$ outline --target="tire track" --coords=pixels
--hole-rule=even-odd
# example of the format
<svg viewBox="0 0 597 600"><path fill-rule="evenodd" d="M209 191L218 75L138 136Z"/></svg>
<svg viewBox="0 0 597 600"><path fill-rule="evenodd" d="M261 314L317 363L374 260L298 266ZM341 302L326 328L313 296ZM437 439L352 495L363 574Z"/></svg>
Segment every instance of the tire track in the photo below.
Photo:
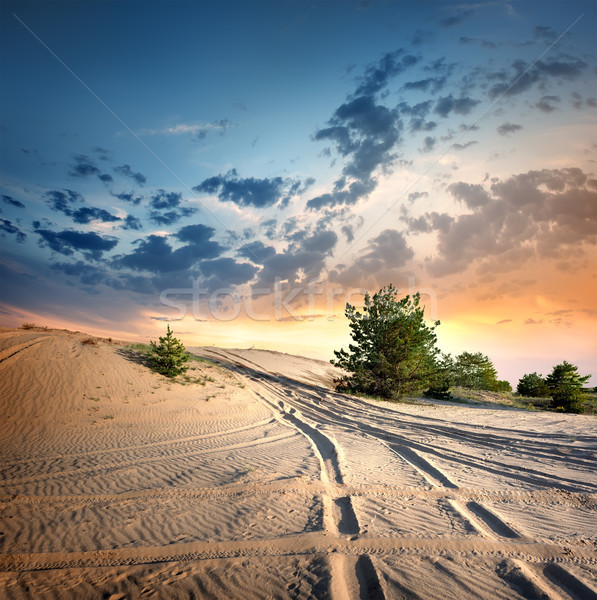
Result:
<svg viewBox="0 0 597 600"><path fill-rule="evenodd" d="M45 480L59 479L75 475L87 477L96 474L105 474L131 468L131 464L119 462L111 465L84 466L80 468L41 474L8 480L2 480L2 486L13 486L21 484L36 483ZM246 441L207 449L203 448L189 452L183 452L177 459L186 459L225 452L232 450L269 444L283 440L290 439L292 435L284 433L259 439L253 439ZM162 455L157 457L143 458L136 459L134 463L135 468L141 465L155 465L174 460L171 455Z"/></svg>
<svg viewBox="0 0 597 600"><path fill-rule="evenodd" d="M319 459L321 467L321 482L331 488L321 495L323 510L323 521L325 532L336 538L349 538L352 542L358 539L360 532L360 525L349 495L338 497L333 500L334 488L345 487L339 456L339 446L337 442L306 421L294 407L286 411L286 403L291 395L285 387L251 377L249 385L258 398L269 406L274 411L281 413L281 419L288 422L307 438ZM341 571L343 579L341 585L334 580L332 568L332 580L330 584L330 595L340 597L347 593L354 597L354 589L360 588L359 598L385 598L380 586L377 573L370 559L364 555L356 564L354 568L348 568L344 561L341 566L336 560L336 569ZM371 586L372 594L363 595L363 584ZM377 587L372 586L374 581L378 583ZM257 391L260 386L264 393ZM271 394L273 399L268 398Z"/></svg>
<svg viewBox="0 0 597 600"><path fill-rule="evenodd" d="M42 342L46 336L40 336L22 343L10 346L4 350L0 352L0 366L7 360L28 349Z"/></svg>
<svg viewBox="0 0 597 600"><path fill-rule="evenodd" d="M310 532L267 539L264 545L264 539L228 541L205 541L174 543L164 546L148 546L75 552L53 552L0 554L0 570L13 571L115 566L150 564L160 562L188 561L259 556L293 556L309 554L318 555L338 553L348 557L365 555L384 556L437 556L470 557L472 553L478 556L500 559L513 559L537 565L551 578L559 579L575 593L583 593L591 588L566 570L563 565L597 565L597 558L590 548L569 548L556 545L527 543L514 543L492 540L455 540L402 538L398 547L393 539L362 537L356 540L335 539L325 532ZM364 569L372 576L368 566Z"/></svg>
<svg viewBox="0 0 597 600"><path fill-rule="evenodd" d="M333 442L298 416L302 416L294 406L287 412L285 402L299 404L302 410L318 413L325 411L332 422L339 422L338 417L331 408L324 408L317 403L305 406L296 391L284 389L283 385L253 377L252 381L261 385L279 398L278 405L284 412L284 416L305 434L319 450L320 455L330 457L335 449ZM446 473L414 449L412 442L407 445L394 442L390 443L380 438L388 436L375 427L362 427L356 426L361 432L374 439L409 464L434 488L457 490L458 486L452 481ZM483 536L490 539L520 540L521 536L499 516L478 502L470 500L465 507L452 500L451 504L458 514ZM361 597L385 598L379 583L380 579L370 558L365 555L355 564L355 572L361 591ZM349 495L336 499L334 520L338 534L352 535L356 541L360 530ZM330 479L338 484L343 483L337 459L333 464L334 477ZM532 588L536 585L521 572L519 576L526 582L523 587ZM329 502L324 495L325 512L329 514Z"/></svg>

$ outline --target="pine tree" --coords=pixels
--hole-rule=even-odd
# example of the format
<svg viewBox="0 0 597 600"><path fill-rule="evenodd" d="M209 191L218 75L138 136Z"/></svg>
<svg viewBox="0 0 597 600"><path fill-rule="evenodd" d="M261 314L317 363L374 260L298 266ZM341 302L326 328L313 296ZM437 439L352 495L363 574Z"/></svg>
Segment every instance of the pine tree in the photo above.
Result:
<svg viewBox="0 0 597 600"><path fill-rule="evenodd" d="M584 396L583 387L591 376L589 375L581 377L578 372L578 367L565 361L558 365L554 366L553 371L546 377L545 382L550 392L552 399L552 407L565 412L580 413L584 410L582 402Z"/></svg>
<svg viewBox="0 0 597 600"><path fill-rule="evenodd" d="M456 357L454 365L454 383L455 385L467 388L491 391L503 391L505 382L500 382L497 378L497 372L490 358L480 352L472 353L468 352L464 352Z"/></svg>
<svg viewBox="0 0 597 600"><path fill-rule="evenodd" d="M550 392L543 377L535 372L523 375L520 379L517 386L517 391L520 395L524 396L540 398L550 396Z"/></svg>
<svg viewBox="0 0 597 600"><path fill-rule="evenodd" d="M174 337L169 325L168 324L167 333L165 337L159 337L159 344L150 340L150 349L148 353L148 357L152 369L157 372L166 376L172 378L187 371L188 367L184 364L189 360L189 356L180 340Z"/></svg>
<svg viewBox="0 0 597 600"><path fill-rule="evenodd" d="M367 292L362 314L355 307L347 303L345 313L348 319L353 342L347 350L334 351L336 358L331 363L348 371L349 375L337 381L337 389L387 398L397 398L406 394L424 390L431 383L437 368L436 357L439 352L435 345L437 340L434 330L440 324L437 320L432 327L424 322L424 308L420 306L420 293L397 300L397 291L391 284L370 297Z"/></svg>

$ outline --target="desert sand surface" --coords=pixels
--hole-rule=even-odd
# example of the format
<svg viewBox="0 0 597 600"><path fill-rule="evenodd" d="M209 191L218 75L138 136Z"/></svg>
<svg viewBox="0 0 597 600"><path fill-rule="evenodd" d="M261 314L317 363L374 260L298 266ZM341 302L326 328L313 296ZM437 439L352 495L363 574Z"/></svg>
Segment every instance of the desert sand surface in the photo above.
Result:
<svg viewBox="0 0 597 600"><path fill-rule="evenodd" d="M189 349L212 362L193 362L189 375L199 383L177 384L149 371L126 347L65 331L0 329L0 598L195 598L238 599L271 598L568 599L595 599L597 588L597 438L595 417L482 406L388 403L354 398L333 392L334 368L324 362L262 350L233 350L210 347Z"/></svg>

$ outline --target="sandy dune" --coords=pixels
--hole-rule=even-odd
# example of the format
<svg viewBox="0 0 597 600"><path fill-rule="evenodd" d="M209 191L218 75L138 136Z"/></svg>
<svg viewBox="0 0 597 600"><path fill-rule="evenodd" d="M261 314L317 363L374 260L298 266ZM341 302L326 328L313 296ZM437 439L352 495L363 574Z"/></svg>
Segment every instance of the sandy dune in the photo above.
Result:
<svg viewBox="0 0 597 600"><path fill-rule="evenodd" d="M83 343L89 336L67 332L0 330L0 598L287 598L590 599L597 593L597 436L594 417L482 407L393 404L362 400L335 393L331 386L335 372L328 363L266 351L198 348L192 350L218 363L194 362L191 375L206 382L180 385L148 371L122 345Z"/></svg>

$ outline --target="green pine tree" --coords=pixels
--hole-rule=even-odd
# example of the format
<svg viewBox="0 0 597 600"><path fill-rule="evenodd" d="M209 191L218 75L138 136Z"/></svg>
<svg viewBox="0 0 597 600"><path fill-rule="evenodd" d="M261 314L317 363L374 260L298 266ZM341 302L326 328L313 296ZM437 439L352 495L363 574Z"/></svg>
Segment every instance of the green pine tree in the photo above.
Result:
<svg viewBox="0 0 597 600"><path fill-rule="evenodd" d="M184 364L189 360L189 356L180 340L174 337L169 325L167 328L167 333L165 337L159 337L159 343L150 340L150 348L148 354L148 358L152 369L157 372L166 376L172 378L187 371L188 367Z"/></svg>
<svg viewBox="0 0 597 600"><path fill-rule="evenodd" d="M430 385L437 369L436 358L439 351L436 347L437 338L434 331L439 321L428 327L424 319L424 308L420 306L420 293L397 300L397 291L391 284L370 297L367 292L363 312L358 312L354 306L347 304L345 313L348 319L353 342L347 351L343 349L334 352L336 359L330 362L350 373L337 382L339 390L389 398L398 398L406 394L424 390Z"/></svg>
<svg viewBox="0 0 597 600"><path fill-rule="evenodd" d="M523 375L520 379L517 386L517 392L523 396L541 398L551 396L550 391L543 377L535 372Z"/></svg>
<svg viewBox="0 0 597 600"><path fill-rule="evenodd" d="M468 352L464 352L455 358L453 375L454 385L474 389L492 391L504 391L504 382L500 382L497 378L497 372L490 358L480 352L472 353Z"/></svg>
<svg viewBox="0 0 597 600"><path fill-rule="evenodd" d="M552 407L565 412L580 413L584 412L583 401L584 397L583 386L591 376L580 376L578 372L578 367L565 361L558 365L554 366L553 371L546 377L545 382L552 398Z"/></svg>

